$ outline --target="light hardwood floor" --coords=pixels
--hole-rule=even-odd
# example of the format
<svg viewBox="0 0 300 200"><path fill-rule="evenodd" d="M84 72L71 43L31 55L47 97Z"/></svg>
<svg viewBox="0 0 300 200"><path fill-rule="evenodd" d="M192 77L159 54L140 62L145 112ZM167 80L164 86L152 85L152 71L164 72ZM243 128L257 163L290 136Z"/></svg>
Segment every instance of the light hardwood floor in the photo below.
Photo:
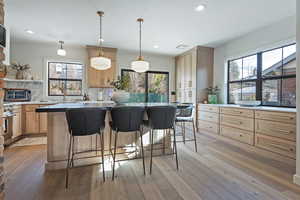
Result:
<svg viewBox="0 0 300 200"><path fill-rule="evenodd" d="M198 134L198 153L194 153L194 145L191 141L185 145L178 144L179 166L179 172L175 168L175 158L168 156L154 158L153 173L149 176L149 159L146 161L147 175L143 177L141 160L122 162L117 169L115 182L111 181L111 171L107 170L107 181L103 184L100 166L90 166L71 169L69 190L64 189L64 170L44 172L44 163L46 159L46 149L45 145L26 147L18 147L10 148L5 151L5 169L7 177L6 189L6 199L10 200L27 199L58 199L93 199L116 200L121 199L140 200L144 199L163 200L167 199L174 200L178 199L205 200L277 200L300 199L300 188L292 183L292 177L295 172L295 161L284 157L251 147L246 148L238 143L228 143L227 139L219 139L203 134Z"/></svg>

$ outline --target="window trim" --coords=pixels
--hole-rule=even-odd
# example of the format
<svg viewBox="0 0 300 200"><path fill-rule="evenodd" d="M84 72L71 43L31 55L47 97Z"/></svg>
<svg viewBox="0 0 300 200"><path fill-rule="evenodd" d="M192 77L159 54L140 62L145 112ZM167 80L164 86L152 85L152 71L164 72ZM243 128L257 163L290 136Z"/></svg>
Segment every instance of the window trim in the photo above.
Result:
<svg viewBox="0 0 300 200"><path fill-rule="evenodd" d="M83 76L82 79L76 79L60 78L50 78L50 72L49 67L50 69L50 63L60 63L68 65L69 64L74 64L81 65L82 67L83 75L84 77L84 65L81 63L72 62L56 61L48 61L47 64L48 71L47 75L48 83L48 96L54 97L55 96L65 96L63 95L56 95L50 94L50 82L51 80L62 81L66 82L69 81L76 81L80 82L81 87L81 91L80 95L65 95L68 96L82 96L83 88Z"/></svg>
<svg viewBox="0 0 300 200"><path fill-rule="evenodd" d="M235 103L230 103L230 84L233 83L240 83L241 85L241 100L242 98L242 86L243 82L256 82L256 99L257 101L261 101L261 105L264 106L275 107L279 107L294 108L297 106L292 106L282 105L282 80L285 79L292 78L296 78L296 74L292 74L286 75L283 74L283 59L282 60L282 64L281 75L265 77L262 76L262 54L268 52L273 51L278 49L282 49L289 46L296 45L296 43L292 43L286 45L275 48L274 48L245 56L240 57L235 59L231 59L227 61L227 100L228 104L233 104ZM257 78L255 79L248 79L244 80L242 76L241 80L230 81L230 62L232 62L236 60L242 59L253 56L257 54ZM281 91L279 95L280 95L280 105L269 105L263 104L262 98L263 90L263 81L265 81L266 80L281 80ZM242 75L243 73L243 67L242 69Z"/></svg>
<svg viewBox="0 0 300 200"><path fill-rule="evenodd" d="M157 74L164 74L168 75L167 78L168 85L167 88L168 93L167 97L167 101L169 102L170 82L169 84L170 77L168 76L170 76L169 72L159 71L147 71L143 73L145 73L145 102L148 102L148 74L154 73ZM135 72L134 70L128 69L121 69L121 78L124 74L124 72Z"/></svg>

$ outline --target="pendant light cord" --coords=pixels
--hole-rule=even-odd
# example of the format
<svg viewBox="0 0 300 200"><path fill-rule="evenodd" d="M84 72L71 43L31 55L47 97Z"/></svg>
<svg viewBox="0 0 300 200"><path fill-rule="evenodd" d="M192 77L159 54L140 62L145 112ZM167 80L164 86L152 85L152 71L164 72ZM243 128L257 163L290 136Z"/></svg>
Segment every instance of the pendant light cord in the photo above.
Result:
<svg viewBox="0 0 300 200"><path fill-rule="evenodd" d="M141 27L142 21L139 21L139 26L140 30L139 31L140 36L139 43L139 53L140 59L142 54L141 50L142 44L141 46L142 40L142 32Z"/></svg>
<svg viewBox="0 0 300 200"><path fill-rule="evenodd" d="M102 15L100 15L100 56L104 55L103 54L102 43Z"/></svg>

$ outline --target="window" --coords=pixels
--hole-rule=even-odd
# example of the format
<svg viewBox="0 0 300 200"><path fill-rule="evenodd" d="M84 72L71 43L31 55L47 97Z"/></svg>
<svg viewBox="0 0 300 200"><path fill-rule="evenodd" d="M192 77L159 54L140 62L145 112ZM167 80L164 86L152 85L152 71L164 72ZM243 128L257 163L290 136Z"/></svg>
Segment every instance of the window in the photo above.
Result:
<svg viewBox="0 0 300 200"><path fill-rule="evenodd" d="M82 94L82 89L83 69L83 65L81 64L76 63L54 62L48 62L48 95L51 96L63 96L64 94L68 96L81 96Z"/></svg>
<svg viewBox="0 0 300 200"><path fill-rule="evenodd" d="M128 89L130 93L130 102L168 102L169 100L169 72L148 71L145 73L139 73L135 72L132 70L122 69L121 74L123 76L129 76L129 87Z"/></svg>
<svg viewBox="0 0 300 200"><path fill-rule="evenodd" d="M269 106L296 107L296 44L290 45L267 51L258 53L257 54L229 61L228 64L228 103L235 103L241 100L257 100L262 102L262 105Z"/></svg>
<svg viewBox="0 0 300 200"><path fill-rule="evenodd" d="M252 55L254 56L250 56L231 61L229 63L229 103L237 103L238 101L245 100L255 100L256 98L256 92L257 70L257 55Z"/></svg>

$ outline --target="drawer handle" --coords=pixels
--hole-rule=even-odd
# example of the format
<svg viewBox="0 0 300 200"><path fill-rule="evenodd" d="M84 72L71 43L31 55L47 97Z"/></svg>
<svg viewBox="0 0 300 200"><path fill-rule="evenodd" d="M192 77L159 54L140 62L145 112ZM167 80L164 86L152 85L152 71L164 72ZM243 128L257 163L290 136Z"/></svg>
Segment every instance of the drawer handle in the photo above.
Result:
<svg viewBox="0 0 300 200"><path fill-rule="evenodd" d="M290 117L290 120L294 120L294 117Z"/></svg>
<svg viewBox="0 0 300 200"><path fill-rule="evenodd" d="M240 137L242 137L244 136L240 134Z"/></svg>
<svg viewBox="0 0 300 200"><path fill-rule="evenodd" d="M293 152L295 150L291 148L290 147L290 151Z"/></svg>

